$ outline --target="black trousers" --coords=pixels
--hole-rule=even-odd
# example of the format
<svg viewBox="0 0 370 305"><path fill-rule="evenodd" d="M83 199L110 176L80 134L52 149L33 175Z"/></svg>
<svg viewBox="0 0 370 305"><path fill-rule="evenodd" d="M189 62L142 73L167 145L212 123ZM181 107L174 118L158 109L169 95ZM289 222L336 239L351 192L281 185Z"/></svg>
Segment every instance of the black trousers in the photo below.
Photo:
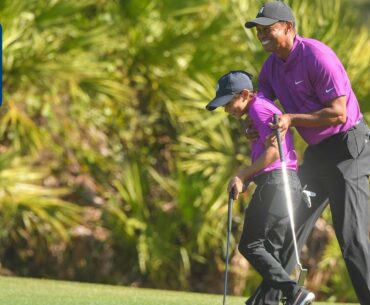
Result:
<svg viewBox="0 0 370 305"><path fill-rule="evenodd" d="M244 226L238 249L241 253L260 274L268 285L282 291L285 296L289 297L295 293L298 289L297 283L292 280L281 264L280 254L282 250L287 235L287 231L291 231L287 208L282 175L282 170L276 170L260 175L253 181L258 185L249 204L245 212ZM288 171L288 176L292 199L295 209L301 202L301 185L296 171Z"/></svg>
<svg viewBox="0 0 370 305"><path fill-rule="evenodd" d="M369 305L370 299L370 253L369 230L369 185L370 163L370 129L363 121L346 132L335 135L314 146L309 146L305 152L303 163L299 170L299 174L302 185L308 184L308 189L316 192L318 196L313 199L311 210L301 205L296 213L296 222L298 245L301 250L315 223L328 203L330 203L333 225L352 283L360 304ZM257 290L245 304L249 305L277 305L280 292L264 280ZM283 265L288 273L292 272L296 264L292 242L287 239L280 257Z"/></svg>

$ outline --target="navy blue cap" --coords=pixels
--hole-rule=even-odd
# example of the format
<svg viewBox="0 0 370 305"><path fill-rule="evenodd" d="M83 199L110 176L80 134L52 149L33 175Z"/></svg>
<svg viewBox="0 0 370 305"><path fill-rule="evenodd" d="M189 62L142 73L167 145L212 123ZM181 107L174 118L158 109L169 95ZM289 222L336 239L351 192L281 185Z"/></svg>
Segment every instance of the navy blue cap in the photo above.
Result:
<svg viewBox="0 0 370 305"><path fill-rule="evenodd" d="M239 71L232 71L224 75L218 80L216 90L216 97L211 101L207 104L206 109L211 111L215 109L220 106L227 104L234 96L238 94L245 89L249 90L253 90L252 80L251 82L252 75L244 71L237 70Z"/></svg>
<svg viewBox="0 0 370 305"><path fill-rule="evenodd" d="M280 21L284 21L295 22L294 16L290 7L282 1L274 1L266 4L262 6L255 19L252 20L245 23L245 28L251 28L257 25L268 26Z"/></svg>

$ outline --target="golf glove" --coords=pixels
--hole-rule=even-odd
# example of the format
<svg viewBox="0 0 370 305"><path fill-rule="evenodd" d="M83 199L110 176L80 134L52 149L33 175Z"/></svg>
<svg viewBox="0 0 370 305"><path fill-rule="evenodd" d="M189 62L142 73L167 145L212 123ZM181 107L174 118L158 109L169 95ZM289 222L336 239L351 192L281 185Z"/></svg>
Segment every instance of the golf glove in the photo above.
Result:
<svg viewBox="0 0 370 305"><path fill-rule="evenodd" d="M309 209L310 207L311 209L312 204L311 203L311 197L315 197L316 195L317 194L308 190L306 190L307 185L305 185L302 191L302 195L303 199L307 205Z"/></svg>

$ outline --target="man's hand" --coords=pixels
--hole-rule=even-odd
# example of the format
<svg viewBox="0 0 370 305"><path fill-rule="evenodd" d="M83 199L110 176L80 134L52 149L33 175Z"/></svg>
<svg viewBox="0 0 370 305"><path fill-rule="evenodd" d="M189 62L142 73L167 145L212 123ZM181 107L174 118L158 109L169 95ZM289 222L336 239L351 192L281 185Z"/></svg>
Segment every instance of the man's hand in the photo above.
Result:
<svg viewBox="0 0 370 305"><path fill-rule="evenodd" d="M242 133L246 136L247 140L252 141L253 141L258 138L259 135L256 129L254 128L253 123L253 122L249 116L247 116L245 120L241 121L241 123Z"/></svg>
<svg viewBox="0 0 370 305"><path fill-rule="evenodd" d="M227 189L229 194L231 190L234 190L234 195L233 199L236 200L238 199L240 193L241 193L245 192L248 186L248 184L244 184L242 180L237 176L236 176L232 178L228 185L228 187Z"/></svg>
<svg viewBox="0 0 370 305"><path fill-rule="evenodd" d="M279 117L277 124L271 123L269 123L269 127L273 129L280 129L280 132L285 135L285 134L287 131L292 125L290 114L280 114Z"/></svg>
<svg viewBox="0 0 370 305"><path fill-rule="evenodd" d="M290 114L280 114L279 117L277 124L271 123L269 123L269 127L273 129L278 129L280 130L281 140L283 142L285 138L285 136L288 130L292 125ZM267 143L271 143L270 144L275 141L276 141L276 133L274 132L268 136L265 140L265 147Z"/></svg>

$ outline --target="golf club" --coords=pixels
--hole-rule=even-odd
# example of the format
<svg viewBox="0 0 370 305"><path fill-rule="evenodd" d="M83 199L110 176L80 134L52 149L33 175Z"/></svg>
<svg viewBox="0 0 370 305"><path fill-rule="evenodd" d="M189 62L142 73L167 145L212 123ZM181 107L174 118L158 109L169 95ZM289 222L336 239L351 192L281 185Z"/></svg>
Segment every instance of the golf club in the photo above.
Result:
<svg viewBox="0 0 370 305"><path fill-rule="evenodd" d="M280 134L280 130L276 128L276 136L278 147L281 164L282 168L283 178L284 190L289 217L291 226L293 241L295 253L296 258L298 267L299 267L300 271L298 278L298 284L303 287L307 274L307 270L302 267L299 256L297 243L295 231L295 224L294 219L292 202L290 190L289 186L289 182L287 173L287 169L283 152L281 142ZM278 114L274 114L273 118L274 124L277 124L279 119Z"/></svg>
<svg viewBox="0 0 370 305"><path fill-rule="evenodd" d="M234 193L233 189L229 192L228 207L228 211L227 230L227 235L226 254L226 266L224 276L224 290L223 301L223 305L225 305L226 297L227 293L228 273L229 251L229 247L231 231L232 219L232 210Z"/></svg>

